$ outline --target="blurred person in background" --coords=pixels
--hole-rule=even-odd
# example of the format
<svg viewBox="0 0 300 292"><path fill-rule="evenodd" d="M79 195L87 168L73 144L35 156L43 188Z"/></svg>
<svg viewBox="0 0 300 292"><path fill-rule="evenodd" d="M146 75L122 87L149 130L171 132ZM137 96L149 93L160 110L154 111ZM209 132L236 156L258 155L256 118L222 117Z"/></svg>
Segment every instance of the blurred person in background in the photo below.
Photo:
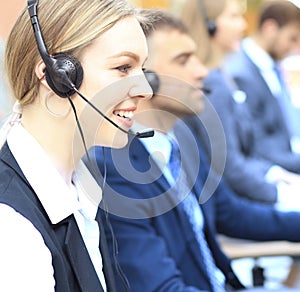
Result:
<svg viewBox="0 0 300 292"><path fill-rule="evenodd" d="M184 3L182 10L182 18L191 30L193 37L198 41L198 55L209 68L210 72L204 82L206 87L210 88L211 92L208 96L210 101L220 117L226 138L226 145L220 143L218 135L212 136L208 139L202 139L209 154L212 148L216 148L227 157L224 175L232 189L240 195L253 200L274 204L281 208L292 208L299 210L300 204L298 192L300 179L297 173L300 169L300 156L294 153L289 167L278 165L272 160L257 154L255 150L256 146L261 140L256 138L257 132L251 110L248 105L250 98L229 74L226 65L235 66L234 61L228 62L232 55L240 51L241 44L247 25L243 14L246 2L238 0L217 0L213 1L199 0L191 0ZM198 131L200 137L205 137L205 130L194 117L188 123ZM206 109L202 115L202 119L210 119L210 114ZM222 174L223 169L217 165L213 165L216 170ZM257 82L253 81L249 88L258 88ZM271 148L277 149L275 140ZM283 155L282 150L278 149L278 154ZM249 72L243 66L242 71Z"/></svg>
<svg viewBox="0 0 300 292"><path fill-rule="evenodd" d="M299 111L296 111L292 103L288 85L280 62L295 51L299 45L300 39L300 7L294 3L294 0L289 1L283 0L264 1L259 12L258 19L255 31L250 36L243 40L242 47L239 53L233 55L228 61L228 71L240 89L245 92L247 99L247 103L252 114L255 128L255 140L260 142L255 144L254 150L257 155L264 157L292 171L299 172L299 156L294 155L300 153L300 118Z"/></svg>
<svg viewBox="0 0 300 292"><path fill-rule="evenodd" d="M289 88L289 93L291 98L291 102L298 112L299 116L300 114L300 40L299 43L296 49L291 52L287 57L282 60L281 65L283 69L285 77L287 81ZM299 4L300 6L300 1Z"/></svg>

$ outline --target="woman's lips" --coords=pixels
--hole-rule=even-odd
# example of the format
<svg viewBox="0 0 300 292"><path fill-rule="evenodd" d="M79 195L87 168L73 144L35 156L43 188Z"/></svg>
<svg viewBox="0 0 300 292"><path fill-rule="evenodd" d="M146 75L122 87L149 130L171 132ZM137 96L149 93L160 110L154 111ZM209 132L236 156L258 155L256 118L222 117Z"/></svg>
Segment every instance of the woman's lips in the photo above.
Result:
<svg viewBox="0 0 300 292"><path fill-rule="evenodd" d="M132 119L134 114L134 110L115 110L113 113L122 124L124 127L124 125L130 129L133 123L133 119Z"/></svg>

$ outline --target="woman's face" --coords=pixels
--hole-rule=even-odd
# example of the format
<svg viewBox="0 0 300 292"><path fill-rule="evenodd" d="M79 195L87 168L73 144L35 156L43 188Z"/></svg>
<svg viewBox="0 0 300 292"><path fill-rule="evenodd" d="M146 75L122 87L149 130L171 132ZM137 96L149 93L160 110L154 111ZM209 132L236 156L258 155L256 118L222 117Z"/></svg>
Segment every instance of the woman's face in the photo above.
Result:
<svg viewBox="0 0 300 292"><path fill-rule="evenodd" d="M241 7L237 0L228 0L224 9L220 15L216 18L217 32L213 38L213 42L225 53L230 53L239 50L241 40L244 35L245 31L247 27L247 24L242 14Z"/></svg>
<svg viewBox="0 0 300 292"><path fill-rule="evenodd" d="M105 32L89 46L85 49L81 58L81 62L84 72L84 79L79 91L88 99L110 119L120 127L127 131L131 128L133 121L133 116L137 107L138 101L142 98L150 98L152 95L152 91L143 73L143 66L148 54L146 40L142 30L136 18L132 17L127 17L119 21L111 28ZM121 131L94 111L85 101L76 95L76 104L84 133L88 142L88 146L99 145L114 147L123 147L127 142L127 134Z"/></svg>

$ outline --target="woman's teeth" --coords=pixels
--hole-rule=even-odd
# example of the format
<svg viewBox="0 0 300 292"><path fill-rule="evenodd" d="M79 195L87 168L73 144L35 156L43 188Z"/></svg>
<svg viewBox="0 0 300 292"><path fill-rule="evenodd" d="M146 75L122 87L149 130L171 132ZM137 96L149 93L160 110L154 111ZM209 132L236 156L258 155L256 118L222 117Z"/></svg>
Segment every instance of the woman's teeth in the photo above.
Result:
<svg viewBox="0 0 300 292"><path fill-rule="evenodd" d="M115 114L123 118L125 118L129 120L131 120L133 116L134 112L132 111L115 111Z"/></svg>

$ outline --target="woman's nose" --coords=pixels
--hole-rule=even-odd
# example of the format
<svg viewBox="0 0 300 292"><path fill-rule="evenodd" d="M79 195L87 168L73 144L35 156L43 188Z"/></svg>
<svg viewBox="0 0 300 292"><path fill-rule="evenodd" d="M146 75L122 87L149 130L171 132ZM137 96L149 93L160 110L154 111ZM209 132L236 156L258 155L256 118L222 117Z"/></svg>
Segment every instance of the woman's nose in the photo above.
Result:
<svg viewBox="0 0 300 292"><path fill-rule="evenodd" d="M139 97L145 99L150 99L153 95L153 91L144 74L140 74L136 76L133 78L137 78L134 81L134 87L133 85L129 93L131 97Z"/></svg>

